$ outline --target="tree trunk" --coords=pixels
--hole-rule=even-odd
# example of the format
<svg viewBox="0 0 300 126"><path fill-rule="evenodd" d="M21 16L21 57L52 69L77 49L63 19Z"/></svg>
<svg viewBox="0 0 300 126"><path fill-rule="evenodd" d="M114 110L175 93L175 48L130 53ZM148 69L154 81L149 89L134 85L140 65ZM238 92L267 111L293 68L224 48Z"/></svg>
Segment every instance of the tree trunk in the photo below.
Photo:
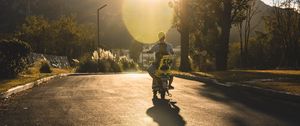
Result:
<svg viewBox="0 0 300 126"><path fill-rule="evenodd" d="M189 35L188 31L182 30L181 37L181 53L180 68L179 66L180 71L187 72L191 71L191 68L189 58L188 59L189 53Z"/></svg>
<svg viewBox="0 0 300 126"><path fill-rule="evenodd" d="M243 68L244 66L244 56L243 49L244 47L243 40L244 42L243 37L243 33L242 35L243 31L243 22L241 22L238 27L239 28L239 32L240 44L240 68Z"/></svg>
<svg viewBox="0 0 300 126"><path fill-rule="evenodd" d="M216 46L216 70L223 71L223 70L227 70L227 64L229 48L229 41L231 25L231 18L232 4L232 0L224 0L223 2L224 6L223 15L221 23L221 29L222 29L220 37L218 42Z"/></svg>
<svg viewBox="0 0 300 126"><path fill-rule="evenodd" d="M181 53L181 57L179 70L184 72L188 72L191 71L191 67L190 62L188 56L189 58L189 23L188 25L189 18L187 8L188 10L188 0L182 0L181 3L182 10L181 23Z"/></svg>

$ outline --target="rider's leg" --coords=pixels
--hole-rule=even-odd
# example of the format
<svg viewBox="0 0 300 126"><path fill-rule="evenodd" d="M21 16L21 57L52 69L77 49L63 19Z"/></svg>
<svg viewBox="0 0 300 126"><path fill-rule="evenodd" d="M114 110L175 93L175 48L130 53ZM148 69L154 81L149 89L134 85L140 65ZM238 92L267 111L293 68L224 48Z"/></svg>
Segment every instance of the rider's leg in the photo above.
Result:
<svg viewBox="0 0 300 126"><path fill-rule="evenodd" d="M172 85L172 81L173 83L174 76L170 76L169 83L169 87L170 89L174 89L174 87Z"/></svg>
<svg viewBox="0 0 300 126"><path fill-rule="evenodd" d="M150 66L147 70L150 76L154 79L156 77L155 74L156 68L155 70L155 65L154 64L150 65Z"/></svg>
<svg viewBox="0 0 300 126"><path fill-rule="evenodd" d="M155 65L152 64L148 69L149 70L147 70L149 74L152 78L153 80L152 79L152 84L153 98L154 98L158 97L156 96L157 92L155 89L157 86L157 77L155 76L155 72L156 68L155 70Z"/></svg>

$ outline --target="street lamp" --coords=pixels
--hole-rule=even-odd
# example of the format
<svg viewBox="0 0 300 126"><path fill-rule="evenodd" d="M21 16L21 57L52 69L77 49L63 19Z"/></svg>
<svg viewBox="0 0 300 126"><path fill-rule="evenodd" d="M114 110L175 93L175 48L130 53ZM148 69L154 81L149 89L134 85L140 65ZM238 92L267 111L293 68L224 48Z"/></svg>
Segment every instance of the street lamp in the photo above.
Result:
<svg viewBox="0 0 300 126"><path fill-rule="evenodd" d="M98 36L97 43L97 48L100 49L99 45L100 47L100 37L99 33L100 35L99 22L99 14L100 10L106 7L108 5L106 4L97 9L97 38Z"/></svg>
<svg viewBox="0 0 300 126"><path fill-rule="evenodd" d="M100 55L100 37L99 33L100 35L99 22L99 17L100 13L99 15L100 10L106 7L107 5L108 4L104 4L104 5L97 9L97 46L98 58L97 62L98 60L98 67L97 68L99 72Z"/></svg>

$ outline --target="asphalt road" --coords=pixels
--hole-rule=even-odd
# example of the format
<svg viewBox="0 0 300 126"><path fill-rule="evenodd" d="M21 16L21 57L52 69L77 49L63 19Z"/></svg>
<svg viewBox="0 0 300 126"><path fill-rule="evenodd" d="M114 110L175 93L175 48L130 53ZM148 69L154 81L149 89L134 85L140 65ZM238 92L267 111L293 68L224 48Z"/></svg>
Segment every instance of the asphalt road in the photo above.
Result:
<svg viewBox="0 0 300 126"><path fill-rule="evenodd" d="M178 102L175 104L166 102L152 100L151 83L151 78L146 74L112 74L110 75L98 75L70 76L53 80L48 83L22 93L10 99L9 101L3 102L0 108L0 125L14 126L28 125L32 126L37 125L43 125L68 126L73 125L118 126L174 126L178 125L197 126L280 126L291 125L300 126L300 107L299 103L294 103L256 94L255 93L241 90L193 81L176 78L174 81L175 90L171 91L172 95L171 100Z"/></svg>

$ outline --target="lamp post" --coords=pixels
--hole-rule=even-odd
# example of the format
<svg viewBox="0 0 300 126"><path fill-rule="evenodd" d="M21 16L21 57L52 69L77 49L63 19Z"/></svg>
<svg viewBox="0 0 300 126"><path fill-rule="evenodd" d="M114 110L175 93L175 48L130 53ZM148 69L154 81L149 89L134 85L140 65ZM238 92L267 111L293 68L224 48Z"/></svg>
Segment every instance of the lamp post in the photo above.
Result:
<svg viewBox="0 0 300 126"><path fill-rule="evenodd" d="M100 35L99 22L99 17L100 13L99 15L100 10L106 7L108 5L106 4L97 9L97 48L100 49L100 36L99 33Z"/></svg>
<svg viewBox="0 0 300 126"><path fill-rule="evenodd" d="M107 6L107 4L105 4L103 5L97 9L97 46L98 58L97 62L98 60L98 67L97 68L99 72L99 68L100 56L100 31L99 24L100 20L99 22L100 9L101 10Z"/></svg>

